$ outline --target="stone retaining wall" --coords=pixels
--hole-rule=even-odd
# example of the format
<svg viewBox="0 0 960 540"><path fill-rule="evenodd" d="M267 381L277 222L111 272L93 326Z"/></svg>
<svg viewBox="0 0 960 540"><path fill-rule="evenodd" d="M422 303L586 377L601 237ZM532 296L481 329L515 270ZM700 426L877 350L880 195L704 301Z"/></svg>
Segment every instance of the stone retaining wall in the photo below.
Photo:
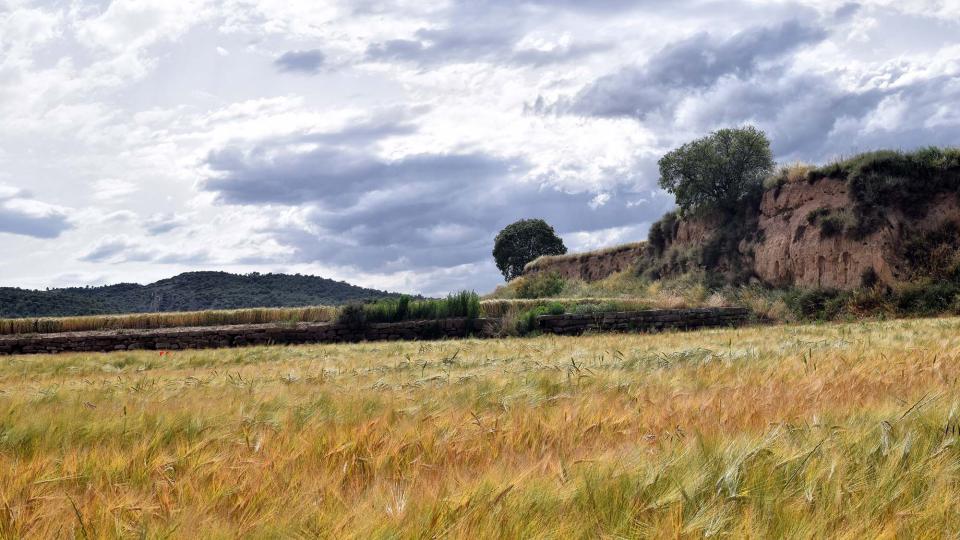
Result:
<svg viewBox="0 0 960 540"><path fill-rule="evenodd" d="M588 331L605 332L654 331L673 329L685 330L712 327L738 326L743 324L749 320L750 312L747 308L708 308L634 311L630 312L609 312L590 315L547 315L539 317L537 323L541 332L566 335L577 335Z"/></svg>
<svg viewBox="0 0 960 540"><path fill-rule="evenodd" d="M44 354L66 352L101 352L127 350L171 350L234 347L252 345L322 343L398 340L425 340L467 337L494 337L500 334L499 319L483 319L469 320L460 318L431 321L414 321L368 324L361 327L326 323L272 324L163 329L81 332L0 336L0 355L19 354ZM588 331L650 331L738 325L748 321L749 311L741 308L710 308L703 309L660 310L579 315L542 316L537 318L537 326L543 333L578 334Z"/></svg>

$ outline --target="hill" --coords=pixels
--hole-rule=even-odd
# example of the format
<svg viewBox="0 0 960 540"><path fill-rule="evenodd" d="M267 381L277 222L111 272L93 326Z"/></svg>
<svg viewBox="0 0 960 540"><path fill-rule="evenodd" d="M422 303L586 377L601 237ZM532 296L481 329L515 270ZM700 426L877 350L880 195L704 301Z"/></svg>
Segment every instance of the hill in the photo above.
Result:
<svg viewBox="0 0 960 540"><path fill-rule="evenodd" d="M876 285L897 286L920 281L960 282L960 150L930 148L911 153L884 151L868 153L822 167L797 165L783 169L732 213L704 212L690 214L670 213L652 225L646 244L630 244L590 253L542 258L526 266L525 274L556 273L567 279L600 280L620 270L630 259L636 273L652 281L697 272L705 273L711 286L759 283L778 288L803 288L849 290Z"/></svg>
<svg viewBox="0 0 960 540"><path fill-rule="evenodd" d="M278 274L258 274L239 275L222 272L190 272L146 285L127 283L106 286L62 288L41 291L16 288L0 288L0 318L72 316L102 314L237 309L259 307L294 307L312 305L334 305L399 296L394 293L359 287L343 282L314 276Z"/></svg>
<svg viewBox="0 0 960 540"><path fill-rule="evenodd" d="M523 296L525 290L568 296L584 290L592 295L614 288L613 292L644 296L649 290L678 292L689 297L687 290L719 295L737 305L744 304L773 318L827 319L869 316L923 316L960 312L960 148L926 148L912 152L886 151L869 152L823 166L797 164L781 169L745 197L735 210L672 211L651 226L647 241L594 252L540 259L526 266L525 276L499 291L497 297ZM564 280L548 288L550 276ZM617 273L625 263L632 267Z"/></svg>

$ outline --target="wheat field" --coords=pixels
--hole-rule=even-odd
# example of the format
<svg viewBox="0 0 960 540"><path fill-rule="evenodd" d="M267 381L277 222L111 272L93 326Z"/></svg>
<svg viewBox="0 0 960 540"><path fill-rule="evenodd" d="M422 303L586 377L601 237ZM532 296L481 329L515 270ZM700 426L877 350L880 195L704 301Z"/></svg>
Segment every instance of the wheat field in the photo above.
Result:
<svg viewBox="0 0 960 540"><path fill-rule="evenodd" d="M679 537L790 538L945 537L960 532L960 450L956 424L960 419L960 318L831 325L762 327L682 333L253 348L175 353L137 352L0 358L0 538L106 537L190 538L675 538Z"/></svg>

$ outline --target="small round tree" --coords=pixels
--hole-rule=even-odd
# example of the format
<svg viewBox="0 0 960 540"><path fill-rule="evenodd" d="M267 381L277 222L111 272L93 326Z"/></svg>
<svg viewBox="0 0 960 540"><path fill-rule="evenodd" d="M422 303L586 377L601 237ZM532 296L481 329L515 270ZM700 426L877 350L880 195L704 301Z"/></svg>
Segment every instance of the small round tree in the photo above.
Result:
<svg viewBox="0 0 960 540"><path fill-rule="evenodd" d="M660 176L659 185L675 195L677 204L683 212L705 210L718 210L729 213L734 213L739 203L750 194L762 186L763 180L772 172L774 165L769 140L761 130L751 126L741 128L722 129L702 138L688 143L668 153L659 162Z"/></svg>
<svg viewBox="0 0 960 540"><path fill-rule="evenodd" d="M566 254L567 250L561 238L558 237L553 228L542 219L526 219L512 223L499 232L495 240L493 255L497 266L508 282L521 275L526 264L541 256L548 255L559 255Z"/></svg>

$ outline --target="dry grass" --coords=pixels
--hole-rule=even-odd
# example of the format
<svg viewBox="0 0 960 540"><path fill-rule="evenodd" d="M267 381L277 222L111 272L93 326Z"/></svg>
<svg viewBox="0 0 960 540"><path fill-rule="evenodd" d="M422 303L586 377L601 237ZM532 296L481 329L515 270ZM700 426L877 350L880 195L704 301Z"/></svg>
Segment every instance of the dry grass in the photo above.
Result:
<svg viewBox="0 0 960 540"><path fill-rule="evenodd" d="M765 180L764 187L767 189L771 189L788 184L808 181L810 172L816 167L812 165L798 161L793 163L783 166L769 177Z"/></svg>
<svg viewBox="0 0 960 540"><path fill-rule="evenodd" d="M538 299L505 299L485 300L481 302L481 314L485 317L496 318L558 303L564 305L570 311L578 307L596 307L598 311L628 311L654 309L659 306L649 299L628 298L589 297L582 298L553 297Z"/></svg>
<svg viewBox="0 0 960 540"><path fill-rule="evenodd" d="M582 261L592 257L609 255L626 251L640 251L644 246L646 242L633 242L590 251L571 253L562 255L542 256L532 261L525 266L525 272L540 266L551 264L562 261Z"/></svg>
<svg viewBox="0 0 960 540"><path fill-rule="evenodd" d="M0 319L0 334L49 333L95 330L144 329L179 327L190 327L247 324L259 324L277 322L328 322L336 319L338 308L330 306L310 306L293 308L261 308L230 310L214 310L190 312L173 312L46 318L34 318Z"/></svg>
<svg viewBox="0 0 960 540"><path fill-rule="evenodd" d="M953 536L960 526L960 448L954 427L960 410L960 318L824 326L814 325L643 335L257 348L179 353L169 357L146 352L5 358L0 364L0 537L176 537L503 538L630 537L837 538Z"/></svg>

